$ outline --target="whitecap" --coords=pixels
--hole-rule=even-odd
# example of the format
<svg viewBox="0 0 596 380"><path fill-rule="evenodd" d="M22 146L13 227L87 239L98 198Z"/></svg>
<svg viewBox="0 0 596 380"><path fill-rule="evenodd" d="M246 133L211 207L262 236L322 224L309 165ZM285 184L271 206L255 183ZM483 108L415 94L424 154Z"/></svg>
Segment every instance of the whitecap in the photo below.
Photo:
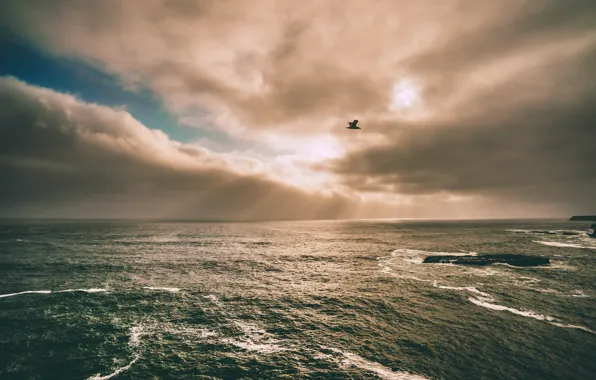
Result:
<svg viewBox="0 0 596 380"><path fill-rule="evenodd" d="M286 348L275 344L265 343L260 343L254 342L250 340L238 340L230 338L226 338L221 340L224 342L230 344L248 351L255 351L264 354L269 354L286 350Z"/></svg>
<svg viewBox="0 0 596 380"><path fill-rule="evenodd" d="M79 292L94 293L109 292L109 290L108 289L98 288L91 288L87 289L69 289L57 291L54 291L54 293L71 292Z"/></svg>
<svg viewBox="0 0 596 380"><path fill-rule="evenodd" d="M472 293L477 294L477 298L487 302L494 301L494 298L489 294L481 291L474 287L458 287L444 286L438 285L435 281L433 285L435 288L443 289L461 291L467 291Z"/></svg>
<svg viewBox="0 0 596 380"><path fill-rule="evenodd" d="M223 306L221 302L217 296L212 294L208 295L206 295L202 297L208 299L212 302L219 307L221 307Z"/></svg>
<svg viewBox="0 0 596 380"><path fill-rule="evenodd" d="M394 257L396 254L415 255L439 255L460 256L477 256L477 252L438 252L410 249L402 248L398 248L391 252Z"/></svg>
<svg viewBox="0 0 596 380"><path fill-rule="evenodd" d="M89 380L106 380L116 376L123 372L127 370L140 359L141 355L138 349L140 344L140 340L141 336L145 334L143 326L132 326L130 330L129 346L137 350L134 354L132 359L126 366L120 367L115 370L111 373L103 376L99 373L92 376L87 379Z"/></svg>
<svg viewBox="0 0 596 380"><path fill-rule="evenodd" d="M218 333L207 329L181 325L168 325L160 324L160 328L164 331L174 334L184 336L189 336L193 338L205 339L218 336Z"/></svg>
<svg viewBox="0 0 596 380"><path fill-rule="evenodd" d="M374 373L382 379L393 380L429 380L426 377L403 371L395 371L380 364L366 359L356 354L325 346L321 346L321 348L329 350L342 355L343 357L339 363L343 366L354 366ZM333 360L337 362L337 360L330 355L320 353L315 357L323 359Z"/></svg>
<svg viewBox="0 0 596 380"><path fill-rule="evenodd" d="M99 373L95 375L88 378L88 380L106 380L118 375L123 372L131 368L131 366L137 362L140 358L140 354L135 354L133 360L126 365L117 369L113 372L107 375L103 376L102 377Z"/></svg>
<svg viewBox="0 0 596 380"><path fill-rule="evenodd" d="M492 303L476 298L469 298L468 300L474 304L491 310L500 311L507 311L514 314L535 319L538 320L545 321L555 326L565 328L580 329L594 334L595 332L586 327L582 326L566 324L563 323L554 317L542 314L529 310L522 310L509 307Z"/></svg>
<svg viewBox="0 0 596 380"><path fill-rule="evenodd" d="M15 296L25 294L49 294L53 292L50 290L40 290L38 291L24 291L15 293L7 294L0 295L0 298L3 298Z"/></svg>
<svg viewBox="0 0 596 380"><path fill-rule="evenodd" d="M529 286L526 288L537 292L549 294L554 294L558 296L565 297L587 298L590 297L586 294L581 290L575 290L571 292L568 293L554 289L548 288L537 288Z"/></svg>
<svg viewBox="0 0 596 380"><path fill-rule="evenodd" d="M422 279L418 277L414 276L406 276L402 275L392 274L394 277L402 279L412 280L420 282L433 283L434 281L435 280Z"/></svg>
<svg viewBox="0 0 596 380"><path fill-rule="evenodd" d="M287 348L280 345L280 342L264 330L254 324L238 320L231 320L244 333L244 337L238 339L228 338L222 340L225 342L231 344L246 350L259 352L263 354L269 354L287 350Z"/></svg>
<svg viewBox="0 0 596 380"><path fill-rule="evenodd" d="M533 241L533 242L549 246L565 248L569 248L590 249L596 249L596 246L585 246L580 244L568 243L559 242L545 241Z"/></svg>
<svg viewBox="0 0 596 380"><path fill-rule="evenodd" d="M167 287L153 287L145 286L142 288L150 290L160 290L168 292L173 292L171 293L179 292L180 290L179 288Z"/></svg>
<svg viewBox="0 0 596 380"><path fill-rule="evenodd" d="M129 342L128 342L131 347L138 347L140 343L140 340L141 336L145 335L144 328L141 326L132 326L130 330L130 335Z"/></svg>
<svg viewBox="0 0 596 380"><path fill-rule="evenodd" d="M0 295L0 298L4 298L14 296L26 294L48 294L55 293L76 292L97 293L102 292L106 292L110 291L106 289L94 288L88 289L70 289L54 291L48 290L30 291L26 291L8 294Z"/></svg>

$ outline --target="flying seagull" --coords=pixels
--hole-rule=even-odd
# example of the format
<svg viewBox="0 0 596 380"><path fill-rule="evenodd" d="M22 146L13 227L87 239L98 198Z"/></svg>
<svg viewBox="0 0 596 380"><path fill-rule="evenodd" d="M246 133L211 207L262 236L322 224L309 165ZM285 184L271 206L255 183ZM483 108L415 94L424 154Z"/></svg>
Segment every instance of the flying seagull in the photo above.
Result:
<svg viewBox="0 0 596 380"><path fill-rule="evenodd" d="M354 120L353 122L348 122L349 125L350 126L345 128L349 129L362 129L357 126L358 120Z"/></svg>

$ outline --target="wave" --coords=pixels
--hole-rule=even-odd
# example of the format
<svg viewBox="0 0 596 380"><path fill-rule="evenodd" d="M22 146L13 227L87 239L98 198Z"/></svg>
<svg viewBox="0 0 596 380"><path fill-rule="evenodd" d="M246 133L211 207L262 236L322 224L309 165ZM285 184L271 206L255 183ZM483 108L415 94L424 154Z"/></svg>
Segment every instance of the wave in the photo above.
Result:
<svg viewBox="0 0 596 380"><path fill-rule="evenodd" d="M580 244L570 243L559 242L547 241L533 241L533 242L549 246L565 248L569 248L590 249L596 249L596 246L588 246Z"/></svg>
<svg viewBox="0 0 596 380"><path fill-rule="evenodd" d="M234 319L232 323L238 327L243 332L244 336L240 339L228 338L222 340L225 342L231 344L246 350L259 352L263 354L269 354L287 350L287 348L280 345L280 341L264 330L254 324Z"/></svg>
<svg viewBox="0 0 596 380"><path fill-rule="evenodd" d="M53 293L72 292L79 292L94 293L109 292L109 290L108 289L100 288L91 288L87 289L69 289L57 291L53 291Z"/></svg>
<svg viewBox="0 0 596 380"><path fill-rule="evenodd" d="M117 369L113 372L107 375L103 376L100 375L102 374L97 374L88 378L88 380L106 380L118 375L123 372L129 369L140 359L140 355L135 355L132 361L130 362L125 366L121 367Z"/></svg>
<svg viewBox="0 0 596 380"><path fill-rule="evenodd" d="M400 279L412 280L422 282L433 283L439 277L443 277L450 274L464 272L470 274L481 276L492 276L500 273L494 270L483 268L465 268L452 264L442 264L439 266L428 266L421 271L419 267L427 256L440 256L444 255L461 256L477 256L478 252L446 252L428 251L413 249L399 248L391 251L391 255L376 257L377 264L380 268L380 272Z"/></svg>
<svg viewBox="0 0 596 380"><path fill-rule="evenodd" d="M476 294L478 299L483 300L488 302L493 301L494 301L494 298L489 294L481 291L474 287L459 287L443 286L439 285L435 282L433 286L440 289L454 290L461 291L467 291Z"/></svg>
<svg viewBox="0 0 596 380"><path fill-rule="evenodd" d="M466 253L462 252L453 253L447 252L436 252L402 248L399 248L392 251L391 255L377 257L378 264L382 269L383 272L387 273L391 272L391 268L388 265L395 259L401 259L406 262L414 264L422 264L425 257L430 256L440 256L444 255L459 256L476 256L477 252L470 252ZM443 265L449 265L448 263Z"/></svg>
<svg viewBox="0 0 596 380"><path fill-rule="evenodd" d="M545 270L575 270L578 268L564 264L561 262L555 262L551 261L549 265L545 265L530 267L514 266L507 263L496 263L491 265L505 267L521 271Z"/></svg>
<svg viewBox="0 0 596 380"><path fill-rule="evenodd" d="M211 295L206 295L202 297L208 299L217 306L221 308L223 307L223 305L219 299L216 295L210 294Z"/></svg>
<svg viewBox="0 0 596 380"><path fill-rule="evenodd" d="M109 289L95 288L88 289L70 289L54 291L48 290L26 291L19 292L15 293L7 294L0 295L0 298L4 298L26 294L49 294L54 293L77 292L96 293L105 292L109 292Z"/></svg>
<svg viewBox="0 0 596 380"><path fill-rule="evenodd" d="M260 327L253 323L243 321L236 318L229 312L225 310L224 306L217 296L212 294L202 296L202 297L208 299L219 308L222 314L227 316L229 321L240 330L242 331L243 336L234 338L226 338L220 339L224 342L230 344L248 351L254 351L263 354L271 354L273 353L287 350L288 348L281 345L280 341Z"/></svg>
<svg viewBox="0 0 596 380"><path fill-rule="evenodd" d="M589 298L590 296L586 294L581 290L574 290L568 293L554 289L548 288L538 288L530 286L525 286L527 289L541 293L552 294L554 294L558 296L567 297L585 298Z"/></svg>
<svg viewBox="0 0 596 380"><path fill-rule="evenodd" d="M325 346L321 346L321 348L340 354L343 358L339 361L332 356L324 353L319 353L316 358L332 360L337 362L344 367L350 366L354 366L374 373L382 379L393 380L429 380L427 377L403 371L395 371L380 364L366 359L356 354Z"/></svg>
<svg viewBox="0 0 596 380"><path fill-rule="evenodd" d="M167 287L153 287L145 286L142 288L150 290L161 290L163 291L175 293L180 291L180 289L179 288Z"/></svg>
<svg viewBox="0 0 596 380"><path fill-rule="evenodd" d="M522 310L509 307L492 303L476 298L469 298L468 300L474 304L491 310L500 311L507 311L514 314L539 320L547 322L555 326L565 328L580 329L588 332L594 334L596 334L593 330L583 326L566 324L554 317L542 314L529 310Z"/></svg>
<svg viewBox="0 0 596 380"><path fill-rule="evenodd" d="M507 229L506 232L520 233L532 235L556 235L575 236L579 236L586 235L588 231L582 230L539 230L517 229Z"/></svg>
<svg viewBox="0 0 596 380"><path fill-rule="evenodd" d="M474 294L477 296L468 298L468 301L476 305L495 311L507 311L514 314L547 322L558 327L580 329L592 333L596 333L588 328L583 326L566 324L554 317L542 314L529 310L522 310L493 303L497 300L491 295L481 291L475 287L470 286L460 287L438 285L436 281L432 284L435 288L460 291L466 291ZM575 291L569 295L571 296L580 297L589 297L580 291Z"/></svg>
<svg viewBox="0 0 596 380"><path fill-rule="evenodd" d="M115 370L111 373L103 376L99 373L95 375L88 378L88 380L106 380L116 376L125 371L129 369L141 358L141 354L138 350L141 341L140 340L141 336L145 335L146 333L143 326L133 326L130 330L130 336L128 344L131 347L135 350L133 358L126 366L120 367Z"/></svg>
<svg viewBox="0 0 596 380"><path fill-rule="evenodd" d="M423 255L427 256L431 255L438 256L446 255L455 256L477 256L477 252L455 252L457 253L449 252L445 252L429 251L410 249L403 248L399 248L392 251L392 256L396 256L396 254L415 255Z"/></svg>
<svg viewBox="0 0 596 380"><path fill-rule="evenodd" d="M24 291L15 293L7 294L0 295L0 298L10 297L25 294L49 294L53 292L49 290L40 290L38 291Z"/></svg>

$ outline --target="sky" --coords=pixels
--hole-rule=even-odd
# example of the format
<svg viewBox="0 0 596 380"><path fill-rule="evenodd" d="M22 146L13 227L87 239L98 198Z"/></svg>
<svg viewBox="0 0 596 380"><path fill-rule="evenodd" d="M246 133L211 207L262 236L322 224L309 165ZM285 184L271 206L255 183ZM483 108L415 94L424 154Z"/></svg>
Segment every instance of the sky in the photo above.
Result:
<svg viewBox="0 0 596 380"><path fill-rule="evenodd" d="M147 0L142 2L113 0L4 0L0 17L0 217L67 218L150 218L215 220L278 220L356 218L542 218L596 213L596 3L592 0L447 0L443 1L361 0L293 1L263 0ZM361 130L347 130L347 122L358 118Z"/></svg>

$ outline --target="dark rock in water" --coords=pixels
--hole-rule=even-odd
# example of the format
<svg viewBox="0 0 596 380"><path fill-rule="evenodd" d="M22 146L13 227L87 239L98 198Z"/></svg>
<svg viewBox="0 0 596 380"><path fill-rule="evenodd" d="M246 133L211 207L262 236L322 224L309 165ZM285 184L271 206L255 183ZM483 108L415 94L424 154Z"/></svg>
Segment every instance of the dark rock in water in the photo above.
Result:
<svg viewBox="0 0 596 380"><path fill-rule="evenodd" d="M505 263L514 266L524 267L546 265L550 263L550 259L548 257L540 256L532 256L520 254L485 254L487 255L469 256L451 256L447 255L435 256L429 256L424 259L423 263L446 263L462 265L469 265L484 266L499 263Z"/></svg>
<svg viewBox="0 0 596 380"><path fill-rule="evenodd" d="M596 221L596 215L583 215L579 216L573 216L568 220L575 221Z"/></svg>
<svg viewBox="0 0 596 380"><path fill-rule="evenodd" d="M563 234L562 235L566 236L573 235L580 235L583 233L576 232L565 231L561 233Z"/></svg>

